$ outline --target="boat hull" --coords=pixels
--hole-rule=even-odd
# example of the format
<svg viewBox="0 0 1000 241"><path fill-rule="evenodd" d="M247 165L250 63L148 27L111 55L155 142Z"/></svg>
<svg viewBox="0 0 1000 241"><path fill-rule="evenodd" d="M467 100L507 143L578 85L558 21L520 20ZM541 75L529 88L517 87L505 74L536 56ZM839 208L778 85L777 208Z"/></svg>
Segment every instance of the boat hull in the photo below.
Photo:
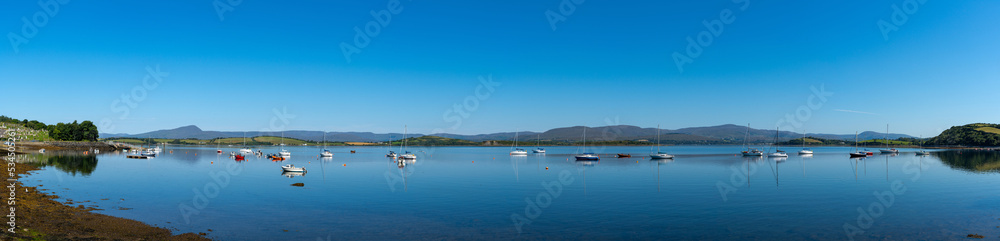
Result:
<svg viewBox="0 0 1000 241"><path fill-rule="evenodd" d="M673 155L663 154L651 154L650 157L652 159L673 159L674 157Z"/></svg>

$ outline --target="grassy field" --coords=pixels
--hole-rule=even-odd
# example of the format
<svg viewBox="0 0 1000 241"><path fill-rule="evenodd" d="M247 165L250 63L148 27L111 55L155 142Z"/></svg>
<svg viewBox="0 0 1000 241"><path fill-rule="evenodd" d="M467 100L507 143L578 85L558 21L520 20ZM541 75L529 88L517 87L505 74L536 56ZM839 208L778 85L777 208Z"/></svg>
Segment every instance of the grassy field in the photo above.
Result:
<svg viewBox="0 0 1000 241"><path fill-rule="evenodd" d="M979 131L988 132L986 133L1000 134L1000 129L999 129L992 127L978 127L980 128L975 128L975 130Z"/></svg>
<svg viewBox="0 0 1000 241"><path fill-rule="evenodd" d="M301 140L289 138L263 136L261 137L256 137L252 138L253 141L266 143L277 144L283 143L290 146L300 146L303 144L311 144L308 142Z"/></svg>
<svg viewBox="0 0 1000 241"><path fill-rule="evenodd" d="M883 139L872 139L874 140L869 140L861 141L857 142L860 144L877 145L884 145L887 141ZM890 140L889 143L891 145L911 145L914 143L906 141Z"/></svg>

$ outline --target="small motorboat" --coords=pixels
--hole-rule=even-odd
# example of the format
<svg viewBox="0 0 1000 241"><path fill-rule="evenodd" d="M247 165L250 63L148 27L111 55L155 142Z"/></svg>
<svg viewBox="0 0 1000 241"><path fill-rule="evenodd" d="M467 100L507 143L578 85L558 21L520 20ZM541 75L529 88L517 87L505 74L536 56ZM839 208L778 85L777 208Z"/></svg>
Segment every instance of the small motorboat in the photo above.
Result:
<svg viewBox="0 0 1000 241"><path fill-rule="evenodd" d="M41 149L40 148L39 153L45 153L45 149L43 149L45 148Z"/></svg>
<svg viewBox="0 0 1000 241"><path fill-rule="evenodd" d="M629 158L632 156L629 154L619 153L615 155L619 158Z"/></svg>
<svg viewBox="0 0 1000 241"><path fill-rule="evenodd" d="M575 156L576 160L579 161L586 161L599 160L599 156L598 156L593 153L583 153L585 154Z"/></svg>
<svg viewBox="0 0 1000 241"><path fill-rule="evenodd" d="M284 161L286 158L282 156L273 154L270 154L266 157L274 161Z"/></svg>
<svg viewBox="0 0 1000 241"><path fill-rule="evenodd" d="M355 150L351 150L351 151L349 152L353 154L357 152Z"/></svg>
<svg viewBox="0 0 1000 241"><path fill-rule="evenodd" d="M306 172L306 169L303 167L294 167L294 165L290 164L286 165L281 167L284 172Z"/></svg>
<svg viewBox="0 0 1000 241"><path fill-rule="evenodd" d="M127 155L127 158L134 159L146 159L150 158L148 156L140 155Z"/></svg>
<svg viewBox="0 0 1000 241"><path fill-rule="evenodd" d="M240 161L245 160L245 156L243 155L238 154L234 156L234 158L236 161Z"/></svg>

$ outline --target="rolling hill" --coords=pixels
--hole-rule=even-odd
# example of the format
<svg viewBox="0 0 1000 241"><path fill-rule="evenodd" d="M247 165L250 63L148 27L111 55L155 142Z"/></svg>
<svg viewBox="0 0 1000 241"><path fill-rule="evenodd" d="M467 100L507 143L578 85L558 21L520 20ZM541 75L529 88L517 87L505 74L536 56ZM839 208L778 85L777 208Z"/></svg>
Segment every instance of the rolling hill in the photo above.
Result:
<svg viewBox="0 0 1000 241"><path fill-rule="evenodd" d="M657 128L645 128L628 125L612 126L592 127L576 126L551 129L543 132L535 132L527 131L519 133L520 140L528 142L540 139L544 141L574 142L582 140L583 130L587 130L587 139L593 141L654 140ZM661 139L668 143L737 143L742 142L747 131L745 126L728 124L716 126L683 128L675 130L661 129ZM195 138L200 139L228 138L243 137L245 132L205 131L193 125L166 130L161 130L138 134L101 134L101 138L121 137L144 138L179 139ZM399 140L404 136L400 133L391 133L379 134L368 132L326 132L326 140L334 142L380 142L390 140ZM491 140L512 140L515 132L501 132L488 134L468 135L437 133L429 135L476 142ZM321 141L324 135L322 131L291 130L283 133L285 137L313 141ZM750 129L749 134L749 142L771 142L774 137L774 130ZM807 136L837 140L853 140L854 134L843 135L811 133ZM871 131L866 131L858 136L862 140L883 138L885 134ZM248 131L246 137L265 136L282 136L281 132ZM801 137L801 133L781 131L779 141L785 141ZM890 134L890 139L912 136L900 134ZM408 137L421 137L425 134L408 134Z"/></svg>

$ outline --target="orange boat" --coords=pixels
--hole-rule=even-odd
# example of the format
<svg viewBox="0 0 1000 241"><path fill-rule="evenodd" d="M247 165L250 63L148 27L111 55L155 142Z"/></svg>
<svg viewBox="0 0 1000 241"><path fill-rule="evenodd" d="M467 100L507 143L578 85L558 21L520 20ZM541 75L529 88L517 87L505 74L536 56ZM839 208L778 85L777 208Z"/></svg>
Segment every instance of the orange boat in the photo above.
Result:
<svg viewBox="0 0 1000 241"><path fill-rule="evenodd" d="M620 158L629 158L632 156L629 154L624 154L621 153L617 154L617 157Z"/></svg>

